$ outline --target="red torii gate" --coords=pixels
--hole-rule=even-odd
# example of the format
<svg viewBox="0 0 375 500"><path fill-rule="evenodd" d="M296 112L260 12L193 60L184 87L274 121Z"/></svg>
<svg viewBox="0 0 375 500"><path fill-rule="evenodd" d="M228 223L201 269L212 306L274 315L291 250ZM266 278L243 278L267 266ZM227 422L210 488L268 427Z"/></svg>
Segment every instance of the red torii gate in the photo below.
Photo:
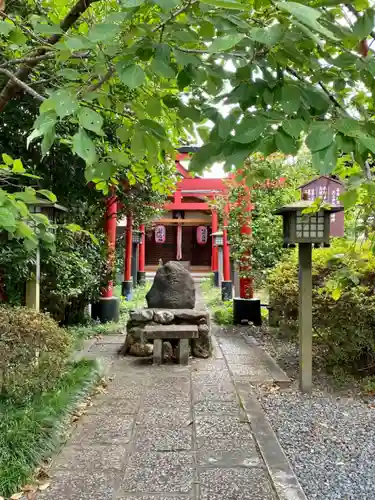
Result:
<svg viewBox="0 0 375 500"><path fill-rule="evenodd" d="M182 196L182 190L187 192L196 190L197 185L204 190L211 192L208 197L212 199L218 196L228 197L228 188L232 182L236 182L234 175L227 179L227 183L222 179L213 179L195 178L179 163L191 157L186 153L178 153L175 161L177 170L184 175L184 179L177 184L173 202L168 202L163 205L166 210L212 210L212 233L217 232L219 228L217 211L209 205L208 201L183 203ZM118 202L115 195L111 194L107 199L106 222L105 227L107 239L108 255L108 264L109 268L113 267L115 256L116 233ZM113 281L109 280L107 285L101 291L100 305L101 313L97 316L103 321L110 321L118 318L119 302L113 293ZM129 289L132 278L131 274L133 227L132 214L127 214L126 243L124 263L124 272L123 293ZM228 240L227 221L228 221L230 205L227 200L224 211L223 246L223 281L231 283L230 250ZM254 207L251 202L250 188L246 188L247 200L245 207L245 213L241 230L242 235L252 235L251 220L251 213ZM254 292L253 287L253 279L249 277L240 277L240 287L239 294L241 299L253 299ZM144 225L140 225L141 241L138 262L138 271L142 281L145 277L145 236ZM211 267L213 272L218 272L218 249L212 240L212 260ZM269 188L284 181L283 177L275 182L267 181L262 185L255 186ZM250 266L248 262L243 262L240 271L250 271Z"/></svg>

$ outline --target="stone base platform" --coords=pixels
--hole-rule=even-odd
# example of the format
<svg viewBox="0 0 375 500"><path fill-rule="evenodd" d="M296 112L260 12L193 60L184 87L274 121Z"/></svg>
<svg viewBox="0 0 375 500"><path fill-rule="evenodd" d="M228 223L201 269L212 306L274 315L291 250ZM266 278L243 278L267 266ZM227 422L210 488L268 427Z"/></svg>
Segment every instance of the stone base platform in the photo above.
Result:
<svg viewBox="0 0 375 500"><path fill-rule="evenodd" d="M212 344L209 313L203 310L189 309L157 309L148 308L144 309L137 309L130 312L130 318L126 326L127 334L125 342L120 352L125 355L127 354L140 357L145 357L150 356L153 352L153 339L147 337L147 326L158 325L196 325L198 329L198 338L190 339L190 351L193 356L199 358L209 358L212 354ZM177 358L177 342L165 339L163 347L164 359L168 360Z"/></svg>

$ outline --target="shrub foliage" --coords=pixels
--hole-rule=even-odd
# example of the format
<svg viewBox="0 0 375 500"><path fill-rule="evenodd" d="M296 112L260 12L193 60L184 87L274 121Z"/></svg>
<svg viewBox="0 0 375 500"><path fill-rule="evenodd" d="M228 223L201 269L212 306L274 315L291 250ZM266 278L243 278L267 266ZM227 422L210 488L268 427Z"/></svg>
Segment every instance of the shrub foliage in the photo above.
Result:
<svg viewBox="0 0 375 500"><path fill-rule="evenodd" d="M48 315L24 308L17 307L1 306L0 311L0 392L1 396L23 399L52 388L63 372L71 349L71 337L65 330L60 328L54 320Z"/></svg>
<svg viewBox="0 0 375 500"><path fill-rule="evenodd" d="M314 342L323 348L328 363L331 367L339 365L362 373L375 372L375 297L374 293L375 279L375 256L366 249L354 248L347 243L336 241L331 248L313 250L313 316ZM296 332L298 324L298 258L296 251L289 254L271 273L269 277L270 304L281 325L290 327L290 332Z"/></svg>

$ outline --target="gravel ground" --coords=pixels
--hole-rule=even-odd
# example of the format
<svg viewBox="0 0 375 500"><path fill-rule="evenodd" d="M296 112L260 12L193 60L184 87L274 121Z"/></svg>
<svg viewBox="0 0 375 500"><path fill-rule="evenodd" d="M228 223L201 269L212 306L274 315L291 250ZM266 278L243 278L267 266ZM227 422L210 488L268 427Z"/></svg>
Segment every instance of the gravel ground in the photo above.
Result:
<svg viewBox="0 0 375 500"><path fill-rule="evenodd" d="M296 380L288 390L262 386L254 388L276 434L309 500L373 500L375 496L375 404L359 399L358 388L347 382L338 393L332 384L332 380L316 363L314 377L315 390L312 395L303 395L298 390ZM278 362L291 378L298 379L298 347L293 343L270 336L266 330L257 330L242 326L243 333L251 334Z"/></svg>

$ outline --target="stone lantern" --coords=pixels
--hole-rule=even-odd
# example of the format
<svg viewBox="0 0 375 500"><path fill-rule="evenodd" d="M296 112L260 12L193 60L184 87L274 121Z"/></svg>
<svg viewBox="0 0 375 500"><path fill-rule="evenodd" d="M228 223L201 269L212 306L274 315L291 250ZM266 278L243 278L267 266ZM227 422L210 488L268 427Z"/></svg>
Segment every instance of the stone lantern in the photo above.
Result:
<svg viewBox="0 0 375 500"><path fill-rule="evenodd" d="M314 210L314 201L302 200L283 206L274 213L283 217L283 235L285 247L294 247L297 243L299 247L299 342L300 364L300 389L305 392L310 392L312 388L312 247L329 246L330 236L330 221L331 214L343 211L343 207L324 204L320 209Z"/></svg>

